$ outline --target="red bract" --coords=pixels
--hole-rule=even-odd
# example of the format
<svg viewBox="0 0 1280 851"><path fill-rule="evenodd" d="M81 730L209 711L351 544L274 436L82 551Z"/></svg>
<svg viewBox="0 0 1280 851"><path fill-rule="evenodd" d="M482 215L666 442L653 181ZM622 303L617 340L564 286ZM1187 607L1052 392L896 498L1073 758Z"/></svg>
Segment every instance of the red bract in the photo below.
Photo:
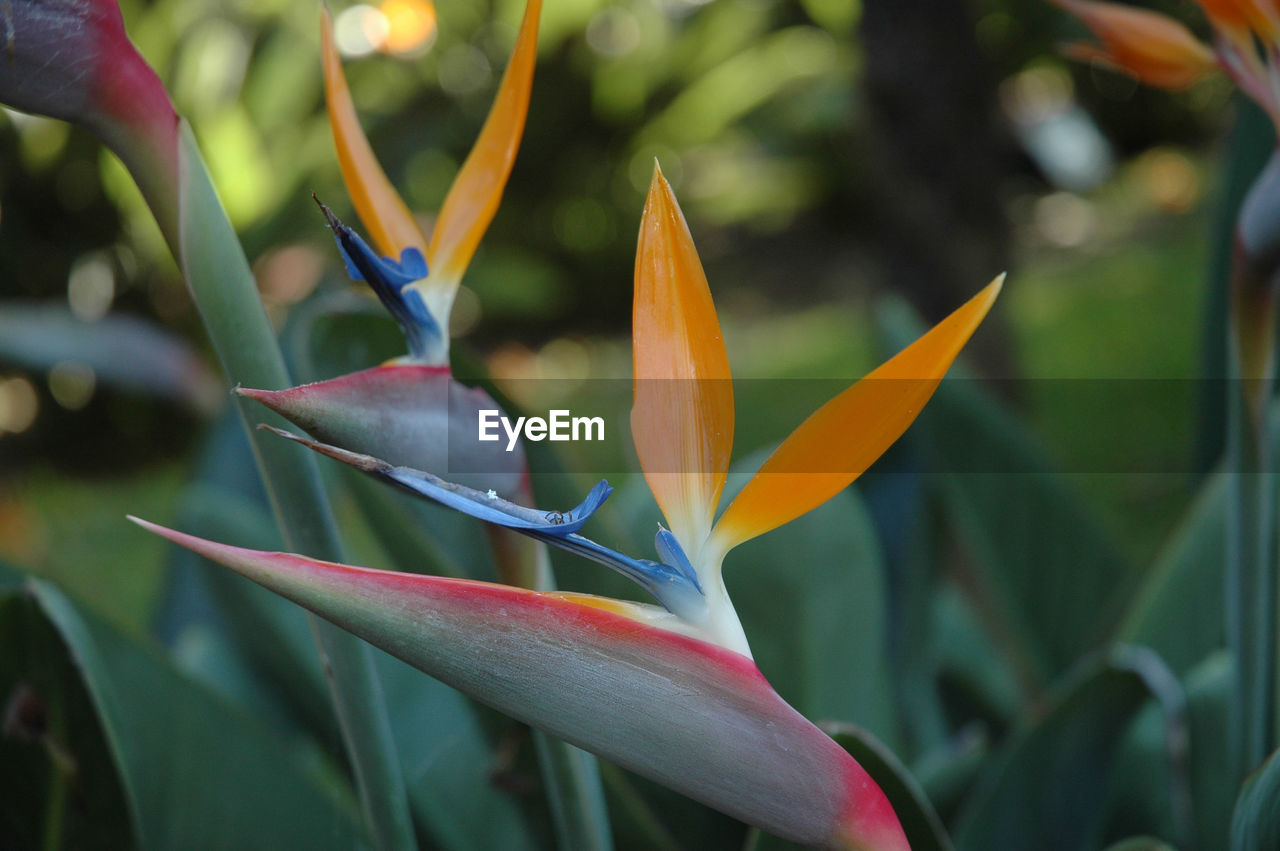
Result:
<svg viewBox="0 0 1280 851"><path fill-rule="evenodd" d="M482 388L469 388L453 380L447 367L406 364L381 366L322 382L276 391L241 389L236 392L265 404L321 441L385 459L395 464L426 470L482 490L492 489L505 498L515 500L523 493L526 464L522 445L506 452L505 442L477 442L476 425L479 410L499 408Z"/></svg>
<svg viewBox="0 0 1280 851"><path fill-rule="evenodd" d="M0 67L0 101L19 109L80 124L95 134L124 161L156 212L167 235L176 233L178 169L178 117L159 79L128 39L118 5L112 0L12 0L5 4L4 17L8 37Z"/></svg>

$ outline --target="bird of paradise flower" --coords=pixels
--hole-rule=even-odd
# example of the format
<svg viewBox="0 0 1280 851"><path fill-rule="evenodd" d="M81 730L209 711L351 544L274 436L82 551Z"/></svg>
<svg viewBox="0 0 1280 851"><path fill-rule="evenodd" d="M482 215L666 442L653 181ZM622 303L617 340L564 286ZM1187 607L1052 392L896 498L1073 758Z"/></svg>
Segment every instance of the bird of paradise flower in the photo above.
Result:
<svg viewBox="0 0 1280 851"><path fill-rule="evenodd" d="M778 448L715 521L731 453L734 413L728 361L709 288L684 218L666 181L656 169L641 223L635 275L633 433L642 468L670 528L656 534L656 560L627 556L580 534L611 489L601 481L578 507L561 513L536 510L409 468L302 437L284 435L386 481L467 514L608 565L636 580L661 606L567 592L538 592L502 585L374 570L224 546L137 520L145 527L255 580L499 710L754 825L821 848L906 849L904 831L879 787L849 755L779 698L759 673L720 573L732 548L814 509L848 485L906 430L991 306L1003 283L1001 276L920 339L811 415Z"/></svg>
<svg viewBox="0 0 1280 851"><path fill-rule="evenodd" d="M319 439L440 474L453 465L483 472L463 477L466 483L525 505L532 503L523 448L509 453L477 441L474 429L461 428L479 410L499 407L483 389L466 387L453 379L449 358L449 315L462 277L498 207L518 151L528 110L535 64L541 0L527 3L513 50L485 124L443 202L429 239L382 169L360 125L335 44L329 12L321 10L321 36L326 105L339 165L351 200L372 241L372 247L321 203L351 278L365 281L399 324L407 342L407 355L356 373L284 390L237 388L237 392L269 407ZM516 540L499 528L489 533L503 581L544 589L554 584L542 548Z"/></svg>
<svg viewBox="0 0 1280 851"><path fill-rule="evenodd" d="M1090 0L1051 0L1078 18L1097 36L1099 44L1073 43L1066 46L1068 54L1081 60L1097 62L1131 74L1146 84L1167 89L1181 89L1190 86L1217 67L1225 71L1249 97L1263 107L1276 122L1280 124L1280 70L1276 64L1280 54L1280 14L1273 4L1243 0L1197 0L1213 29L1212 45L1205 45L1177 20L1157 12L1128 5Z"/></svg>

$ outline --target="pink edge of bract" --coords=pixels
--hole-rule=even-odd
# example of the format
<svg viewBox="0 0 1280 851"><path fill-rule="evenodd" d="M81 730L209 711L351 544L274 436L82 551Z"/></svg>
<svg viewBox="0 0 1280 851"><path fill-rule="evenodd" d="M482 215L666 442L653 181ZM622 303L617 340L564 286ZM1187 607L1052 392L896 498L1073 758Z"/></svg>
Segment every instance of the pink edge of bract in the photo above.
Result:
<svg viewBox="0 0 1280 851"><path fill-rule="evenodd" d="M509 604L516 604L531 610L548 609L579 622L590 623L593 627L623 634L644 634L655 643L667 643L670 648L699 654L740 675L762 689L773 691L752 660L727 648L642 623L620 614L577 602L557 595L483 581L389 571L322 561L282 552L270 553L213 542L128 515L130 521L151 532L213 560L245 564L269 562L289 571L322 575L366 576L386 589L407 592L428 588L440 598L466 599L477 610Z"/></svg>
<svg viewBox="0 0 1280 851"><path fill-rule="evenodd" d="M451 376L451 368L446 365L396 364L378 366L329 379L277 390L270 390L236 387L234 393L270 406L283 400L301 397L315 392L321 388L331 391L354 390L365 390L388 384L400 384L442 376Z"/></svg>
<svg viewBox="0 0 1280 851"><path fill-rule="evenodd" d="M851 779L847 804L841 822L840 832L836 839L837 846L862 851L910 851L910 846L901 823L888 798L872 777L854 760L859 776L855 779Z"/></svg>

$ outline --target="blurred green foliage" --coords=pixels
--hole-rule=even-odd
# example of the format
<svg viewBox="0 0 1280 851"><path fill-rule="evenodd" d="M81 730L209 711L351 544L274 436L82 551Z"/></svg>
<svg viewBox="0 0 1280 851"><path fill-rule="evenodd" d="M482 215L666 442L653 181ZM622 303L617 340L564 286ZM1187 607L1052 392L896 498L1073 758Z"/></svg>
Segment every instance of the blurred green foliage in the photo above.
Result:
<svg viewBox="0 0 1280 851"><path fill-rule="evenodd" d="M1048 80L1095 119L1117 160L1108 180L1087 190L1056 187L1023 151L989 188L1007 219L1010 282L984 343L1006 338L971 367L1008 398L947 396L859 488L751 551L728 574L765 672L803 712L865 724L915 777L962 847L1093 847L1143 831L1188 847L1221 848L1235 791L1216 784L1224 672L1218 619L1183 628L1200 606L1220 606L1221 483L1196 498L1192 446L1211 215L1205 204L1223 181L1227 87L1214 81L1178 96L1152 92L1100 70L1064 66L1052 45L1078 31L1040 0L982 0L969 6L980 71L1002 109L1021 82ZM874 309L887 272L868 245L887 202L862 73L875 44L859 40L860 0L567 0L546 4L528 129L505 199L459 296L459 374L485 376L530 408L548 400L518 395L521 378L626 379L634 233L654 156L680 195L716 295L736 376L853 378L873 367L894 325ZM219 580L119 522L125 510L234 542L274 547L253 477L247 452L212 418L113 382L99 364L86 396L48 367L88 356L56 353L44 362L0 352L0 381L22 380L36 399L34 420L0 438L0 557L59 585L85 616L41 582L35 601L3 596L54 657L75 656L87 630L113 650L80 680L56 684L69 714L88 714L101 662L153 683L182 676L181 702L200 724L302 731L285 769L302 776L300 820L316 798L343 804L319 829L345 839L347 795L315 661L296 615ZM296 371L309 380L399 354L396 330L345 282L311 191L352 222L322 107L316 5L295 0L121 2L130 32L193 125ZM209 359L194 310L148 212L121 166L87 137L58 123L0 111L0 298L58 302L86 322L111 311L153 318ZM504 64L521 3L440 0L437 41L424 53L347 59L346 68L363 123L392 181L428 222L477 132ZM392 662L384 664L413 766L416 826L440 845L462 847L481 830L491 843L549 841L523 734ZM740 847L744 829L616 770L605 772L620 847ZM374 520L391 510L357 485L337 505L356 552L373 564L418 562L473 575L489 569L472 528L394 503L427 532L387 547ZM747 387L738 404L740 459L782 438L808 408ZM930 471L920 458L951 457L974 446L1031 474L1015 488ZM634 477L600 519L618 540L652 526L652 509ZM1062 777L1091 786L1063 799L1081 813L1070 834L1027 823L1052 805ZM563 585L626 596L632 593L592 567L557 558ZM535 454L535 470L618 469L630 460ZM578 478L559 474L542 486L547 503L574 504ZM1125 652L1077 661L1115 639L1152 646L1165 662ZM1274 783L1275 758L1236 808L1238 821ZM1170 769L1166 726L1182 723L1194 738ZM127 643L151 632L172 646L177 664ZM1170 789L1127 788L1142 773L1170 775ZM1163 663L1182 679L1186 707L1169 696ZM157 742L136 729L126 745L146 754ZM1201 806L1192 816L1177 811L1184 786ZM951 237L920 228L920 252ZM936 282L921 279L905 296L920 303ZM241 640L260 631L280 638L265 649ZM1003 269L970 270L973 291ZM444 749L423 730L447 727ZM803 570L779 571L803 552Z"/></svg>

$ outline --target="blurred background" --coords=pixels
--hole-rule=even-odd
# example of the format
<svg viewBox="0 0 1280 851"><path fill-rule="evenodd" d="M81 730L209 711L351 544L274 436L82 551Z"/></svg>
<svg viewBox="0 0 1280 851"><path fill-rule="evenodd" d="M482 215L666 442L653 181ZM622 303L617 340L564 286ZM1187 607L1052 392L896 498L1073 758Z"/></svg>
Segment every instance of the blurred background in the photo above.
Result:
<svg viewBox="0 0 1280 851"><path fill-rule="evenodd" d="M500 380L628 377L631 271L639 213L655 156L678 191L722 315L736 378L857 378L877 362L870 307L878 293L899 295L930 321L939 319L998 273L1009 271L1008 290L968 352L979 374L1014 380L997 385L1068 474L1076 472L1136 559L1149 559L1186 500L1197 461L1197 440L1191 379L1213 362L1201 330L1215 204L1224 204L1226 130L1240 110L1222 78L1173 95L1058 57L1056 44L1082 33L1069 17L1040 0L558 0L546 4L528 129L502 206L468 275L453 315L459 357ZM120 539L118 559L159 544L121 533L118 506L164 506L186 476L194 449L227 403L190 300L149 214L120 164L87 135L55 121L0 111L0 555L82 586L97 570L127 584L97 542ZM373 303L345 280L311 192L353 222L323 110L316 4L291 0L123 0L127 28L195 129L276 324ZM516 0L387 0L383 4L333 4L337 37L362 121L391 179L428 227L491 102L522 8ZM806 411L740 404L740 454L783 436ZM1092 394L1061 379L1169 379L1160 405L1140 393ZM389 323L385 349L362 342L343 357L353 369L403 351ZM128 595L89 596L136 628L146 616ZM1202 26L1192 3L1167 2L1160 7ZM355 345L338 327L334 340L324 346Z"/></svg>
<svg viewBox="0 0 1280 851"><path fill-rule="evenodd" d="M1154 646L1191 693L1192 771L1204 848L1221 848L1235 784L1220 782L1226 708L1205 723L1196 702L1209 692L1225 707L1221 581L1226 489L1206 475L1221 457L1224 281L1234 210L1275 142L1267 122L1218 77L1173 95L1059 56L1057 45L1085 34L1063 11L1039 0L546 0L528 126L503 203L467 275L453 312L454 372L487 383L516 410L566 406L626 421L632 271L638 222L655 157L675 188L706 268L738 384L736 458L746 469L824 399L1007 270L1007 287L958 368L905 439L848 494L736 556L727 573L762 672L809 717L856 718L910 765L944 819L985 807L1000 838L1004 813L1035 811L1009 801L1060 766L1071 793L1025 791L1062 808L1061 847L1090 847L1079 797L1111 778L1096 820L1110 837L1189 820L1152 791L1164 763L1130 759L1114 772L1109 759L1145 697L1107 685L1098 714L1060 729L1097 705L1071 697L1016 760L1001 757L1086 653L1113 639ZM250 678L237 660L275 653L244 591L122 522L125 511L225 541L279 547L238 423L191 301L151 217L121 165L82 131L0 108L0 561L45 576L130 638L159 637L183 671L271 724L290 714L306 719L331 756L339 747L316 671L304 688L272 657ZM121 0L128 31L193 126L299 382L361 369L405 352L401 336L374 299L346 279L312 192L354 226L324 112L315 0ZM524 7L519 0L394 0L357 5L333 0L336 37L363 125L389 176L427 228L485 118ZM570 471L535 480L546 505L573 505L603 471L620 489L600 518L600 539L643 554L656 513L630 459L582 444L559 454L530 446L534 471ZM385 531L449 558L486 560L476 528L448 516L427 535L376 490L345 479L335 502L354 561L381 566L398 563ZM425 678L406 672L406 733L425 753L440 712L417 698ZM625 584L569 557L556 563L564 587L634 596ZM1194 2L1150 3L1206 35ZM978 775L1004 778L1013 798L969 796ZM688 804L644 786L662 819ZM496 823L482 794L469 815L476 831ZM528 773L496 784L531 801ZM610 802L622 836L635 797ZM717 816L719 848L742 839ZM672 832L702 842L690 824L672 816ZM443 764L436 792L454 790L452 767ZM971 828L969 848L997 847ZM302 624L298 658L314 659Z"/></svg>

